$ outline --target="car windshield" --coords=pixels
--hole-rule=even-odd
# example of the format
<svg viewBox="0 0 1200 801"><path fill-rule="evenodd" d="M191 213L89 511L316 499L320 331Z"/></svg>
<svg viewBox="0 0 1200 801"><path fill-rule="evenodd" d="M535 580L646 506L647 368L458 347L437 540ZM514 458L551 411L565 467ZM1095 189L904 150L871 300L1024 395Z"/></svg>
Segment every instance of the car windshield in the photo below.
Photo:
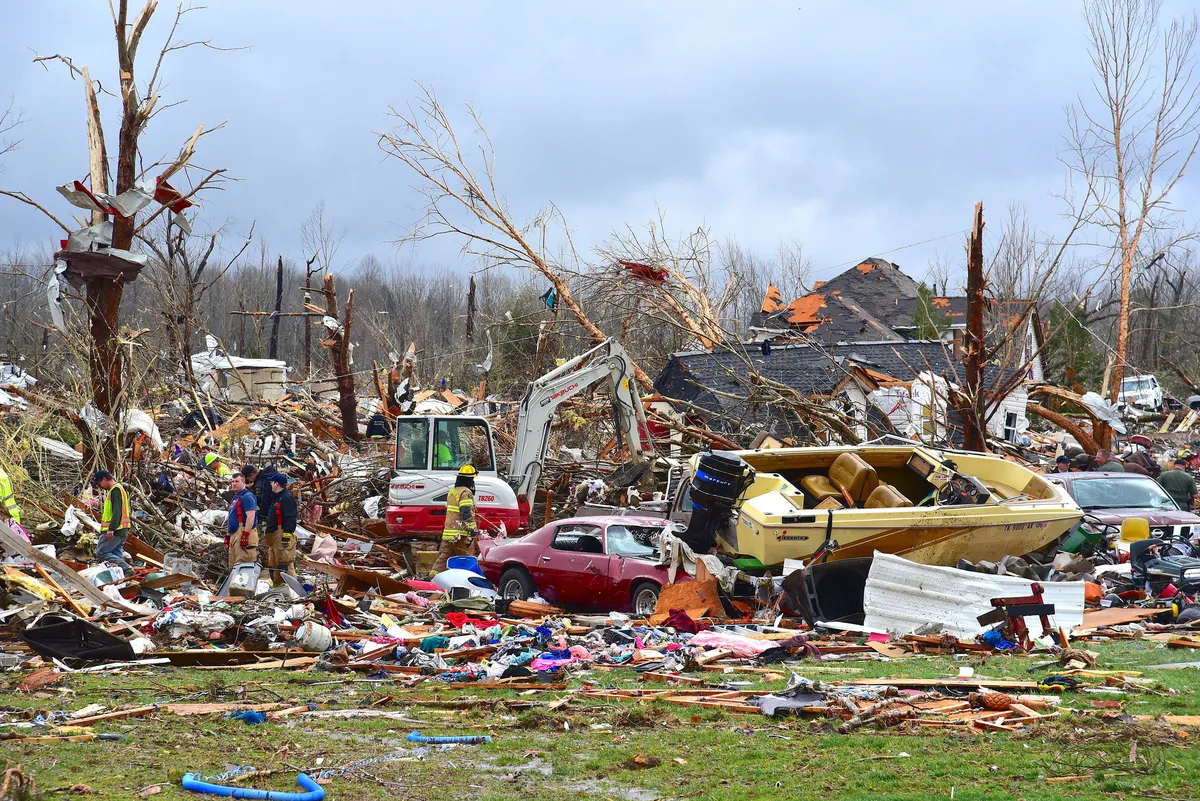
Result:
<svg viewBox="0 0 1200 801"><path fill-rule="evenodd" d="M1104 478L1099 477L1072 481L1072 489L1076 502L1085 509L1120 508L1178 509L1176 505L1167 493L1152 479L1140 477L1132 478Z"/></svg>
<svg viewBox="0 0 1200 801"><path fill-rule="evenodd" d="M609 526L607 530L607 554L634 557L652 557L656 552L655 544L657 536L661 532L660 528L619 524Z"/></svg>
<svg viewBox="0 0 1200 801"><path fill-rule="evenodd" d="M1133 378L1123 380L1122 385L1122 390L1126 392L1134 392L1152 389L1152 386L1148 378Z"/></svg>

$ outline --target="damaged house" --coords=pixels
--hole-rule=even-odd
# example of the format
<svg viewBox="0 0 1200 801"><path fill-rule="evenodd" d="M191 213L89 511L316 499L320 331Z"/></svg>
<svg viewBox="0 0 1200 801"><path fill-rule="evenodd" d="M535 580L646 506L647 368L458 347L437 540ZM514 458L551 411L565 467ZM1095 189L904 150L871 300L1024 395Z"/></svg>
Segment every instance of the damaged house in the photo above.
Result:
<svg viewBox="0 0 1200 801"><path fill-rule="evenodd" d="M870 258L826 282L816 282L812 292L785 305L777 288L769 286L761 308L750 320L751 341L802 339L823 344L860 341L941 339L949 344L955 361L962 362L966 328L967 296L937 296L892 264L884 259ZM1012 338L1013 353L1006 360L1013 368L1024 367L1026 380L1041 381L1044 377L1041 354L1043 331L1035 308L1030 308L1030 301L1016 299L996 301L986 315L988 325L995 336L1016 326L1024 326L1023 334Z"/></svg>
<svg viewBox="0 0 1200 801"><path fill-rule="evenodd" d="M232 401L262 400L267 401L278 401L284 397L288 366L284 360L245 358L223 353L214 337L206 336L206 352L192 354L191 367L202 391Z"/></svg>
<svg viewBox="0 0 1200 801"><path fill-rule="evenodd" d="M828 437L779 400L778 393L764 390L764 380L787 388L849 418L856 435L865 440L891 433L932 443L961 442L962 424L949 398L962 381L962 366L955 361L950 344L939 340L906 340L898 338L866 342L844 342L826 346L814 343L748 344L673 354L654 384L657 391L671 400L692 424L701 425L747 446L762 432L784 441L807 442ZM1025 388L994 365L984 370L984 387L1013 383L1017 386L993 407L986 425L991 436L1015 442L1028 426Z"/></svg>

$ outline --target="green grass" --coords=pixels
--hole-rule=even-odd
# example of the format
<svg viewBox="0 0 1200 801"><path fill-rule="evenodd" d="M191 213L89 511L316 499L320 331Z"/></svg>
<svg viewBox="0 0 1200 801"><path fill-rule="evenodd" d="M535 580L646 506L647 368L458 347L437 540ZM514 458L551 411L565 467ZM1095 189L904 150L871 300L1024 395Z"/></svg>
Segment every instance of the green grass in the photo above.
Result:
<svg viewBox="0 0 1200 801"><path fill-rule="evenodd" d="M213 716L184 718L165 714L100 724L95 730L127 735L123 742L0 743L0 760L31 774L44 798L65 797L64 788L83 782L107 798L135 798L144 787L162 784L161 800L186 796L177 783L185 771L217 774L236 764L272 772L245 780L248 786L293 791L295 771L329 769L369 757L384 757L361 774L336 777L326 786L328 799L590 799L704 798L721 799L869 798L875 801L930 798L981 799L1200 798L1200 762L1192 745L1200 730L1185 738L1160 721L1130 722L1119 715L1200 714L1200 669L1150 670L1149 665L1200 659L1200 655L1138 640L1090 646L1101 655L1099 669L1139 670L1157 680L1151 691L1125 695L1067 694L1061 718L1023 733L978 734L959 730L881 731L868 729L846 736L836 734L830 721L737 714L651 702L638 703L577 699L554 711L528 704L555 696L427 686L410 691L392 682L372 683L340 674L150 669L115 676L73 675L32 695L12 691L20 676L10 676L1 701L14 715L77 709L93 701L111 708L177 701L321 702L334 709L374 707L409 720L297 717L256 727ZM915 658L890 662L804 663L797 671L812 679L948 676L967 664L983 677L1029 679L1037 657ZM488 733L495 739L483 746L417 752L403 738L416 727L427 733ZM586 681L605 686L640 686L633 671L596 672L571 679L572 688ZM785 681L761 682L760 675L707 673L709 680L752 681L755 687L783 688ZM414 701L469 698L477 701L464 710L418 705ZM1076 773L1093 778L1057 785L1046 778ZM657 766L637 770L632 759L642 754L659 760ZM1098 700L1122 700L1121 710L1093 708ZM1128 762L1136 740L1136 761Z"/></svg>

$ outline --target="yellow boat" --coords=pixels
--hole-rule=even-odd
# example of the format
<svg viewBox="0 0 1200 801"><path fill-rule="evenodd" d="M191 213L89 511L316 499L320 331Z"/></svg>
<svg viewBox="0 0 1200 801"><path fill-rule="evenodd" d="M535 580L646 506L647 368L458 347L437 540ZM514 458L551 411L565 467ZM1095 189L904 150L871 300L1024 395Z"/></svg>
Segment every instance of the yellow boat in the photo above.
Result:
<svg viewBox="0 0 1200 801"><path fill-rule="evenodd" d="M828 538L838 542L830 560L872 556L875 551L896 554L920 563L953 566L960 560L993 560L1037 550L1061 536L1082 517L1081 509L1061 490L1038 474L1013 462L980 453L938 450L914 444L870 444L861 446L797 448L731 452L756 471L737 508L736 520L716 531L719 549L733 555L756 558L765 565L778 565L788 558L808 560Z"/></svg>

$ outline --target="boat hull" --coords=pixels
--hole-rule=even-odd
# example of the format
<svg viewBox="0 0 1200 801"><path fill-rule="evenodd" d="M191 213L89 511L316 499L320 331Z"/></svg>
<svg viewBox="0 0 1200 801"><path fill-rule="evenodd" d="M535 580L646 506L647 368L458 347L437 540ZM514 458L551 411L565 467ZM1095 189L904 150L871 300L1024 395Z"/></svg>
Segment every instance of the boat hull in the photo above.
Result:
<svg viewBox="0 0 1200 801"><path fill-rule="evenodd" d="M922 564L954 566L961 559L972 561L989 560L1036 551L1056 540L1079 520L1083 512L1064 491L1021 465L986 454L940 451L919 446L866 446L854 447L801 448L737 453L758 472L737 509L735 522L719 535L719 546L727 553L756 558L765 565L780 565L786 558L807 560L829 538L839 543L829 559L871 557L877 551L899 555ZM853 452L878 473L878 479L909 499L912 505L876 507L866 504L825 508L799 487L806 475L822 475L839 453ZM987 496L984 503L940 503L940 490L951 477L969 475Z"/></svg>
<svg viewBox="0 0 1200 801"><path fill-rule="evenodd" d="M767 565L781 564L785 559L808 559L825 540L827 530L838 546L829 559L869 557L878 551L895 554L922 564L953 566L961 559L972 561L997 560L1007 555L1019 555L1042 548L1064 534L1081 517L1078 511L1056 506L1043 509L1024 509L998 517L994 512L980 512L978 507L905 509L912 514L898 515L895 510L813 510L809 515L813 522L776 525L760 522L745 514L740 515L735 531L720 538L721 550L755 558Z"/></svg>

